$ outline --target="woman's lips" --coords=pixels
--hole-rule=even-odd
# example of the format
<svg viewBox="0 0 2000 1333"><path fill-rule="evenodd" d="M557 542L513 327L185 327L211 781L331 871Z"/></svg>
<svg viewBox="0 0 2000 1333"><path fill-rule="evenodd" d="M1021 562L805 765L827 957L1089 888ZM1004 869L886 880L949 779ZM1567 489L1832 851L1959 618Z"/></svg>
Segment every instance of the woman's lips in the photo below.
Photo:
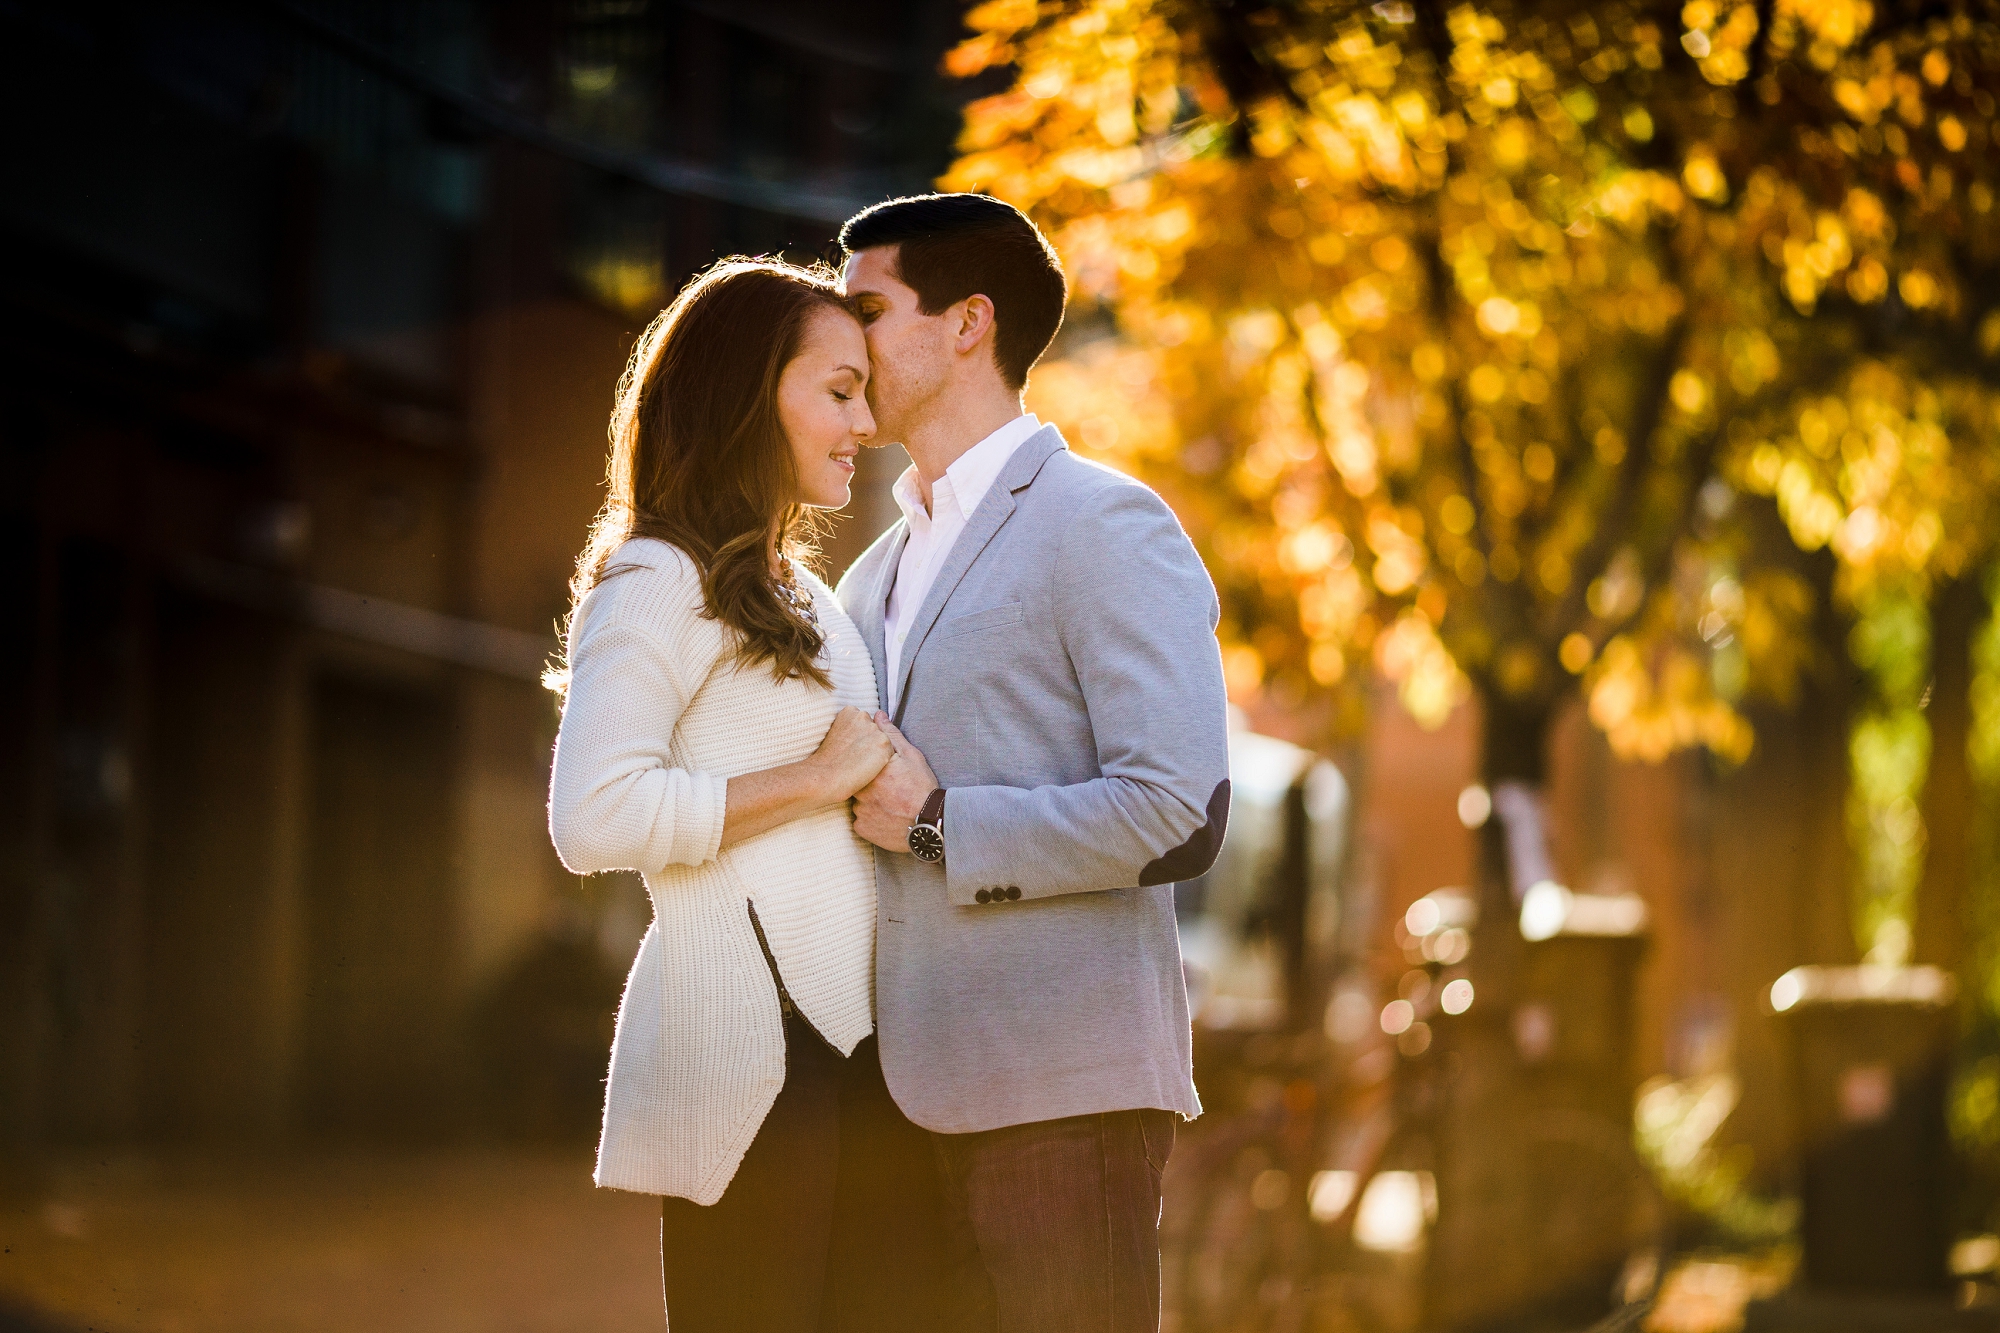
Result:
<svg viewBox="0 0 2000 1333"><path fill-rule="evenodd" d="M851 473L856 470L856 464L852 456L836 455L830 455L833 461L845 471Z"/></svg>

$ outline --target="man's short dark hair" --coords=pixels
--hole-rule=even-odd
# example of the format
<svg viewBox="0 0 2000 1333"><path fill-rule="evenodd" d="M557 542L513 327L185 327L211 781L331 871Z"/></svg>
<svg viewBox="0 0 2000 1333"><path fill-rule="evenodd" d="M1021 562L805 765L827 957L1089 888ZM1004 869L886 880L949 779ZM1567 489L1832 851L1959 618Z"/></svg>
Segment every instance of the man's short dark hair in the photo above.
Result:
<svg viewBox="0 0 2000 1333"><path fill-rule="evenodd" d="M845 254L882 246L897 245L897 277L917 294L921 313L934 316L973 294L985 295L994 305L996 363L1006 385L1018 391L1060 327L1067 295L1062 267L1052 247L1023 212L999 200L980 194L956 193L905 197L874 205L846 221L838 238Z"/></svg>

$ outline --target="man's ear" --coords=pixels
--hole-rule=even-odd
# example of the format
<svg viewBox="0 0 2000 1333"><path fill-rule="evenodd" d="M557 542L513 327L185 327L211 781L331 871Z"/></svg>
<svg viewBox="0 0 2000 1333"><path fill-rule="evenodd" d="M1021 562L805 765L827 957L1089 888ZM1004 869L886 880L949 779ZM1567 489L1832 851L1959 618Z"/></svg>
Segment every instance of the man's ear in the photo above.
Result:
<svg viewBox="0 0 2000 1333"><path fill-rule="evenodd" d="M993 302L985 295L975 294L959 303L956 311L955 350L962 354L969 353L994 329L995 315Z"/></svg>

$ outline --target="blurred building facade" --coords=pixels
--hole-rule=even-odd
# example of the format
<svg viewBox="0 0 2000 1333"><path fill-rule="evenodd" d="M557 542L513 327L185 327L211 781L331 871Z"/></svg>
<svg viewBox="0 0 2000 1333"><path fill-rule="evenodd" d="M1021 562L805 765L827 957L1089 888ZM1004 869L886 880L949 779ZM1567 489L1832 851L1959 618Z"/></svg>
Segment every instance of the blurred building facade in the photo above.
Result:
<svg viewBox="0 0 2000 1333"><path fill-rule="evenodd" d="M947 158L958 115L936 59L958 33L958 6L933 0L873 0L832 10L783 0L383 0L75 7L29 1L0 7L7 187L0 199L0 895L0 1153L107 1140L447 1132L465 1124L480 1084L479 1011L511 977L549 975L546 952L597 930L610 958L645 924L643 895L630 880L585 884L593 912L565 918L579 891L549 851L542 808L556 706L539 684L584 528L601 497L605 416L630 341L687 274L726 252L821 254L852 206L925 186ZM860 488L878 499L836 529L828 554L838 566L887 521L884 458ZM546 1034L600 1056L608 1030Z"/></svg>

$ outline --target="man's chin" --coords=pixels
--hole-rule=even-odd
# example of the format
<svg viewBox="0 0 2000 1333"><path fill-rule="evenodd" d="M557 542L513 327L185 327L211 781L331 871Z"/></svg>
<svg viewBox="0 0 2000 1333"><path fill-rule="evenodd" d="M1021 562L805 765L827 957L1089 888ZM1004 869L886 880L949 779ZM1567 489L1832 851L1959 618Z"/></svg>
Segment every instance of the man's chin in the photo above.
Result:
<svg viewBox="0 0 2000 1333"><path fill-rule="evenodd" d="M886 411L878 401L871 399L869 404L875 425L875 432L869 443L877 446L899 443L907 436L907 417L898 410L893 409Z"/></svg>

